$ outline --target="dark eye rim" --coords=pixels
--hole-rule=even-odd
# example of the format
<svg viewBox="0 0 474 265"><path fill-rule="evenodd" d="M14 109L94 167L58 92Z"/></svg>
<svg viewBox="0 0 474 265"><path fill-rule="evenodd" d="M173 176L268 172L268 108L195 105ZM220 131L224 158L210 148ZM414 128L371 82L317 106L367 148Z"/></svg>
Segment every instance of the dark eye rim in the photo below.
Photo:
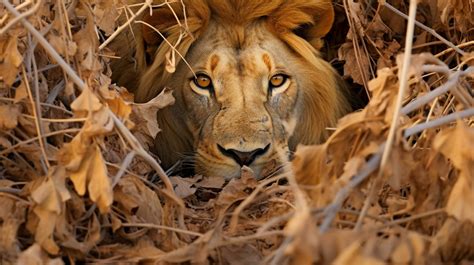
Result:
<svg viewBox="0 0 474 265"><path fill-rule="evenodd" d="M213 83L212 78L208 75L204 73L196 73L196 75L191 78L191 79L196 86L201 89L213 90ZM198 77L205 77L209 79L210 80L210 84L208 86L204 87L199 85L197 81Z"/></svg>
<svg viewBox="0 0 474 265"><path fill-rule="evenodd" d="M272 75L269 80L268 82L269 84L269 88L271 89L280 87L284 85L290 77L288 74L282 73L277 73L273 75ZM277 86L272 85L271 80L271 79L275 77L276 76L282 76L283 78L283 83L282 81L281 85Z"/></svg>

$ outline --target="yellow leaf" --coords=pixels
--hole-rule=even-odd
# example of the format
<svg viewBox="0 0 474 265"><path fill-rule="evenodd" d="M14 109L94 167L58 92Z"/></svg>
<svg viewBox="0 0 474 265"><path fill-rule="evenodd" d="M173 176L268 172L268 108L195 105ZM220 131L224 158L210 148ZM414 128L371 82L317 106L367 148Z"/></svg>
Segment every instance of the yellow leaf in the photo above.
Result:
<svg viewBox="0 0 474 265"><path fill-rule="evenodd" d="M31 194L32 199L39 205L44 209L58 214L61 213L62 208L62 204L70 198L70 194L65 185L66 177L66 173L64 167L54 167L50 169L49 175Z"/></svg>
<svg viewBox="0 0 474 265"><path fill-rule="evenodd" d="M113 201L113 193L112 189L111 182L107 174L107 169L102 155L100 151L99 147L96 147L92 157L90 166L89 171L89 180L88 187L89 195L92 201L96 202L101 212L102 213L106 213Z"/></svg>
<svg viewBox="0 0 474 265"><path fill-rule="evenodd" d="M65 206L65 202L70 198L70 194L65 185L66 175L65 169L61 167L53 167L50 171L48 176L31 194L32 199L36 204L34 207L33 211L39 220L36 228L35 237L36 242L40 244L43 248L51 254L56 254L59 252L59 248L53 239L53 235L56 225L56 221L59 214L61 213Z"/></svg>
<svg viewBox="0 0 474 265"><path fill-rule="evenodd" d="M120 118L124 120L128 119L132 111L131 104L126 102L118 95L112 99L108 99L106 100L108 105L112 112L113 112Z"/></svg>
<svg viewBox="0 0 474 265"><path fill-rule="evenodd" d="M93 113L86 121L83 127L83 131L86 136L89 137L106 134L113 130L114 124L112 117L111 119L110 113L106 108L102 108L102 109Z"/></svg>
<svg viewBox="0 0 474 265"><path fill-rule="evenodd" d="M113 194L110 180L107 174L107 169L99 147L96 145L95 147L91 148L89 152L85 155L80 167L77 171L71 172L70 177L78 194L82 196L86 191L86 186L89 193L89 195L92 201L96 202L101 212L104 213L108 211L113 201Z"/></svg>
<svg viewBox="0 0 474 265"><path fill-rule="evenodd" d="M58 215L48 210L41 207L42 206L38 206L33 209L34 213L38 216L39 220L35 233L35 241L39 244L49 253L54 255L58 254L60 249L53 239L53 235L55 228Z"/></svg>
<svg viewBox="0 0 474 265"><path fill-rule="evenodd" d="M78 98L71 104L71 108L80 116L86 116L86 114L90 112L94 112L100 110L103 106L98 98L87 86L82 92Z"/></svg>
<svg viewBox="0 0 474 265"><path fill-rule="evenodd" d="M80 162L80 167L75 171L71 172L70 177L78 194L82 196L85 194L86 190L86 186L87 178L89 173L89 169L91 165L93 153L93 150L89 149L88 149L84 156L78 157L77 156L77 161Z"/></svg>

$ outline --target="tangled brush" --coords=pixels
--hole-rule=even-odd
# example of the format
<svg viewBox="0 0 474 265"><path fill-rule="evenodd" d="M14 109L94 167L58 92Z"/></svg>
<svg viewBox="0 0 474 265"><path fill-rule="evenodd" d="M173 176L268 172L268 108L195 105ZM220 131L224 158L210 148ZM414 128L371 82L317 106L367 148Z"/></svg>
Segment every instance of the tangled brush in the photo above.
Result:
<svg viewBox="0 0 474 265"><path fill-rule="evenodd" d="M41 0L15 1L1 0L0 5L0 257L1 264L132 263L274 264L466 264L474 259L474 100L473 6L469 0L405 1L335 1L337 20L327 40L325 53L351 84L351 88L369 99L364 108L341 119L327 142L317 146L301 146L284 173L256 181L251 171L243 167L241 177L227 183L221 178L171 176L160 167L158 159L148 152L149 143L160 130L155 121L155 113L175 101L170 91L166 90L148 103L136 105L127 90L112 83L109 62L118 58L107 45L140 20L140 16L155 6L169 6L169 1L105 1ZM166 67L174 67L171 59Z"/></svg>

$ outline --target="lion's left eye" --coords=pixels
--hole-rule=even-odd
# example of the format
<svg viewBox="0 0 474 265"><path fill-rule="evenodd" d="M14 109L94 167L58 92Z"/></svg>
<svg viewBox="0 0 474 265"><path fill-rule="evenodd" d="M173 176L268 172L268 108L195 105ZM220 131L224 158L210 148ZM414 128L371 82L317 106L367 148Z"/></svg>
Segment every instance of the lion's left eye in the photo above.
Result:
<svg viewBox="0 0 474 265"><path fill-rule="evenodd" d="M193 80L194 82L199 88L204 89L208 89L212 86L212 82L210 77L204 74L198 74L194 80Z"/></svg>
<svg viewBox="0 0 474 265"><path fill-rule="evenodd" d="M198 94L206 96L210 96L213 91L213 83L211 77L207 75L202 73L198 73L195 77L191 79L190 84L192 90Z"/></svg>
<svg viewBox="0 0 474 265"><path fill-rule="evenodd" d="M274 74L269 80L269 84L268 84L270 92L273 94L276 94L284 92L289 86L290 82L290 79L288 75L282 74Z"/></svg>

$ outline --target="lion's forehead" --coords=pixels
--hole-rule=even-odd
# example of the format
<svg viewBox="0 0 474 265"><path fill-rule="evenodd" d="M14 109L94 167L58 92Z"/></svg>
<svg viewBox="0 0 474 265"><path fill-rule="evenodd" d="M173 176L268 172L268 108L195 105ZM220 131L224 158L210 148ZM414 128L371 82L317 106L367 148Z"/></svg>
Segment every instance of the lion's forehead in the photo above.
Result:
<svg viewBox="0 0 474 265"><path fill-rule="evenodd" d="M217 48L210 54L206 60L207 68L211 70L215 74L223 73L221 74L244 75L253 75L264 72L265 73L273 70L275 62L274 57L271 52L257 45L243 49L237 49L224 47L222 48Z"/></svg>

